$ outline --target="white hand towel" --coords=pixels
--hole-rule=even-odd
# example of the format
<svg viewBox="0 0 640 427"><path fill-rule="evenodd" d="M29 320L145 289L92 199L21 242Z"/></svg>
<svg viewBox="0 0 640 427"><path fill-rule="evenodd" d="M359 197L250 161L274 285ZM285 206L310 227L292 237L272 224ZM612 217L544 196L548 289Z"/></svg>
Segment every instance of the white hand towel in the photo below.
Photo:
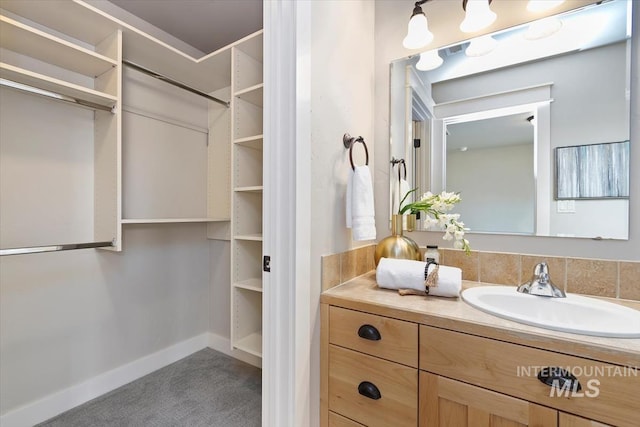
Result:
<svg viewBox="0 0 640 427"><path fill-rule="evenodd" d="M353 241L372 240L376 238L375 218L373 190L372 178L368 166L356 166L355 171L350 169L347 186L346 209L346 218L347 228L352 228L352 237Z"/></svg>
<svg viewBox="0 0 640 427"><path fill-rule="evenodd" d="M381 258L376 270L376 280L379 287L389 289L411 289L423 292L425 291L425 277L424 273L426 262L401 259L385 258ZM429 295L447 297L457 297L461 289L462 273L460 268L439 265L437 285L429 288ZM430 274L436 265L431 265L429 269Z"/></svg>

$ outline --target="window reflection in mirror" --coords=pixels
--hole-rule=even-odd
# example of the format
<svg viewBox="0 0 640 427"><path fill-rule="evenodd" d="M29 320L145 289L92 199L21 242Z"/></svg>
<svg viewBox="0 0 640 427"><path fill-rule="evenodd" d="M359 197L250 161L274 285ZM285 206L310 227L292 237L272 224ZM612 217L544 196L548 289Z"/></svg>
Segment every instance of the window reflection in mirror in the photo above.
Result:
<svg viewBox="0 0 640 427"><path fill-rule="evenodd" d="M460 192L463 200L457 209L472 232L550 236L628 239L628 199L574 200L555 200L554 195L554 149L558 147L597 144L628 140L630 127L630 69L631 1L612 0L558 16L559 26L553 34L540 38L531 35L531 26L525 25L492 35L498 43L491 53L472 57L465 54L469 42L439 49L445 63L433 71L416 70L417 56L391 63L391 153L394 158L405 158L410 167L408 178L410 188L418 188L417 194L446 190ZM510 121L519 123L531 136L528 143L502 141L511 131L504 127ZM397 182L397 172L391 168L391 190Z"/></svg>

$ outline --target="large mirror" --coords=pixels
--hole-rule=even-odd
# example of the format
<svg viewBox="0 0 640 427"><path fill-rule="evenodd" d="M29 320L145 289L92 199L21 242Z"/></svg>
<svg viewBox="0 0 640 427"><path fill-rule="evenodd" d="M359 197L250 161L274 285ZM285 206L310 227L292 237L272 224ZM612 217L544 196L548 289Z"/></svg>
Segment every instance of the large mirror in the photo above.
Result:
<svg viewBox="0 0 640 427"><path fill-rule="evenodd" d="M610 0L494 34L489 38L476 39L393 62L391 66L390 131L391 138L390 211L394 212L405 188L417 188L416 193L448 191L460 192L463 201L455 209L472 232L545 236L628 239L629 209L629 160L630 104L631 0ZM435 53L443 60L439 67L432 57Z"/></svg>

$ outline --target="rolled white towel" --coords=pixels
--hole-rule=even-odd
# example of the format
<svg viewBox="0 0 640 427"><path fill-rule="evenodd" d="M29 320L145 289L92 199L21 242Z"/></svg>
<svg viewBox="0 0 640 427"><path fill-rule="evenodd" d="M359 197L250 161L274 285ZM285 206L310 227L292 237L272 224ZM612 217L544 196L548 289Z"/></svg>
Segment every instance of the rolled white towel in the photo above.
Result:
<svg viewBox="0 0 640 427"><path fill-rule="evenodd" d="M426 262L401 259L385 258L381 258L376 270L376 280L379 287L389 289L410 289L422 292L425 292L425 272ZM433 296L452 297L457 297L461 291L462 271L456 267L444 266L440 265L438 269L438 277L435 286L430 287L428 294ZM428 273L431 273L436 266L430 264Z"/></svg>

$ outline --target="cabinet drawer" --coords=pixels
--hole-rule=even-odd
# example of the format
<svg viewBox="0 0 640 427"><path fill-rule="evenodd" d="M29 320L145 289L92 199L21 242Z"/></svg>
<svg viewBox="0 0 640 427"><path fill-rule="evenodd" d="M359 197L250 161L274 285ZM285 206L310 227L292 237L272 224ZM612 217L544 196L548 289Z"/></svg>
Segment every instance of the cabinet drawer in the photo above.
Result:
<svg viewBox="0 0 640 427"><path fill-rule="evenodd" d="M640 426L640 412L636 409L640 392L639 367L629 368L523 346L426 326L420 326L420 369L451 378L457 379L489 389L603 422L621 426ZM554 389L538 380L537 375L544 368L564 368L573 373L580 383L582 390L574 393L570 390Z"/></svg>
<svg viewBox="0 0 640 427"><path fill-rule="evenodd" d="M355 350L364 353L417 368L418 364L418 324L331 306L329 316L329 339L330 343Z"/></svg>
<svg viewBox="0 0 640 427"><path fill-rule="evenodd" d="M329 412L328 427L364 427L363 425L355 422L347 418L337 414L333 412Z"/></svg>
<svg viewBox="0 0 640 427"><path fill-rule="evenodd" d="M390 426L399 427L408 426L415 427L417 423L417 400L418 373L417 369L380 359L336 346L329 345L329 410L347 416L351 419L370 427L386 427ZM379 397L369 392L370 398L360 393L367 393L366 388L374 392L372 385L379 391Z"/></svg>

